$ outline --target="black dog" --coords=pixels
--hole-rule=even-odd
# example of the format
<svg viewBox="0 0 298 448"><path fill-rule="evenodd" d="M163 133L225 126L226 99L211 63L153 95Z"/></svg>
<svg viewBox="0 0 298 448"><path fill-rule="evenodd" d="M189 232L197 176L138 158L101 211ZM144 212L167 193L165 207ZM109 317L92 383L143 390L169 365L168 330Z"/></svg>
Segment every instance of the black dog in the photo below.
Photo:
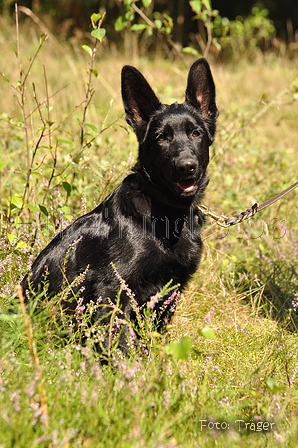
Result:
<svg viewBox="0 0 298 448"><path fill-rule="evenodd" d="M204 218L195 206L199 205L208 182L206 171L209 160L209 147L213 141L218 113L215 101L215 87L208 63L202 58L194 63L189 71L185 102L181 104L164 105L158 99L141 73L133 67L125 66L122 71L122 95L127 121L133 128L139 143L139 157L132 173L93 211L81 217L53 239L37 258L33 265L29 282L27 274L21 283L24 293L28 298L30 288L37 290L47 271L48 293L57 293L66 285L72 284L75 278L84 272L83 281L79 286L73 286L73 294L84 285L83 297L85 303L102 298L104 304L114 299L120 287L111 263L115 265L118 272L135 294L136 301L140 307L160 290L171 279L183 289L190 277L197 269L201 258L202 242L200 236ZM133 319L134 313L129 297L122 291L121 304L123 312Z"/></svg>

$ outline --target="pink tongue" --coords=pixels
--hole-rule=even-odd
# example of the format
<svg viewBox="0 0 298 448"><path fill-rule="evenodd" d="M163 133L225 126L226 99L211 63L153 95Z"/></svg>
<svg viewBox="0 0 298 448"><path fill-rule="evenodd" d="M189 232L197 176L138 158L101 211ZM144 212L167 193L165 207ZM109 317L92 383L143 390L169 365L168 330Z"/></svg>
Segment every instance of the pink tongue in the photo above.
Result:
<svg viewBox="0 0 298 448"><path fill-rule="evenodd" d="M177 183L178 187L184 191L187 192L193 191L195 188L195 182L192 180L186 180Z"/></svg>

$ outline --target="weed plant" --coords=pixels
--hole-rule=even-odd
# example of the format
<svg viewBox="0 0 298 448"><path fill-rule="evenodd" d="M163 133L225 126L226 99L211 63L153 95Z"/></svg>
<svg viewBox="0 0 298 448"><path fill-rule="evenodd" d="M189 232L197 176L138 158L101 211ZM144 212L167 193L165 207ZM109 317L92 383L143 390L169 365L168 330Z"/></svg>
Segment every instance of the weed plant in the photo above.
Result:
<svg viewBox="0 0 298 448"><path fill-rule="evenodd" d="M0 206L1 228L0 277L0 445L4 447L177 447L277 447L295 447L298 439L297 410L298 395L297 316L298 269L297 264L297 196L295 192L250 221L227 232L208 221L204 232L205 248L202 265L182 295L171 284L151 298L146 309L136 309L137 327L126 320L116 302L108 307L109 323L106 327L93 324L93 317L102 302L92 303L84 309L78 296L74 313L65 313L60 305L66 288L55 298L47 298L46 283L26 308L16 285L30 267L33 259L58 231L100 202L127 174L136 156L137 144L124 120L120 96L120 72L122 64L134 62L111 57L99 47L95 60L82 49L61 48L51 39L37 37L36 31L19 29L17 35L3 23L0 51L1 70L0 141ZM262 64L248 64L243 60L236 66L212 66L221 112L216 140L211 152L210 174L211 180L205 202L216 211L230 214L267 199L295 181L297 173L297 69L291 61L270 59ZM186 68L180 63L138 61L134 63L139 66L165 102L182 101ZM155 324L160 298L172 287L170 309L176 307L176 315L163 334L157 333ZM129 328L129 356L124 357L118 349L123 325ZM119 279L119 290L125 289L132 303L135 296L116 271ZM103 346L104 332L109 336L109 346Z"/></svg>

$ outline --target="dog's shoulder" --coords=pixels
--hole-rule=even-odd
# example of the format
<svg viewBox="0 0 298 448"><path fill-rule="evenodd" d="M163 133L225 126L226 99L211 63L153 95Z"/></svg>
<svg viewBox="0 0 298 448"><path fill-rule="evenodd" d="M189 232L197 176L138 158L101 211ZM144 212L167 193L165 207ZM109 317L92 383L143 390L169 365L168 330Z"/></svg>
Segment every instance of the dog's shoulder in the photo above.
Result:
<svg viewBox="0 0 298 448"><path fill-rule="evenodd" d="M116 205L118 210L123 216L136 218L146 217L150 217L151 211L151 198L141 189L138 176L134 173L126 177L123 181L115 191L115 197Z"/></svg>

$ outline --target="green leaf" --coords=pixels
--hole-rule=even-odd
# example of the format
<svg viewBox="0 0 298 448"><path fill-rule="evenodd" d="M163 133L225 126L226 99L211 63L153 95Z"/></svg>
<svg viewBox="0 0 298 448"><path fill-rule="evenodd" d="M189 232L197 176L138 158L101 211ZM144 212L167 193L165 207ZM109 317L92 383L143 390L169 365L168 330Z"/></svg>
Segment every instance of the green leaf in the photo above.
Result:
<svg viewBox="0 0 298 448"><path fill-rule="evenodd" d="M47 119L47 124L49 127L54 126L52 125L56 123L53 121L48 121ZM52 109L53 108L50 108L50 112Z"/></svg>
<svg viewBox="0 0 298 448"><path fill-rule="evenodd" d="M61 207L61 211L66 215L64 216L71 216L70 212L70 208L66 205L65 205Z"/></svg>
<svg viewBox="0 0 298 448"><path fill-rule="evenodd" d="M119 32L123 30L127 25L128 22L124 16L119 16L115 22L114 27L117 32Z"/></svg>
<svg viewBox="0 0 298 448"><path fill-rule="evenodd" d="M92 73L96 78L98 75L98 71L94 69L92 69Z"/></svg>
<svg viewBox="0 0 298 448"><path fill-rule="evenodd" d="M14 52L17 57L18 52L17 54L17 49L14 43L11 44L11 45Z"/></svg>
<svg viewBox="0 0 298 448"><path fill-rule="evenodd" d="M192 352L199 356L202 355L202 352L196 349L197 348L192 348Z"/></svg>
<svg viewBox="0 0 298 448"><path fill-rule="evenodd" d="M20 195L16 194L17 195L12 196L11 200L11 204L13 204L16 208L21 209L23 202L22 197Z"/></svg>
<svg viewBox="0 0 298 448"><path fill-rule="evenodd" d="M207 11L211 11L212 10L210 1L208 0L202 0L203 5L204 5L207 10Z"/></svg>
<svg viewBox="0 0 298 448"><path fill-rule="evenodd" d="M4 160L0 160L0 172L5 168L7 164Z"/></svg>
<svg viewBox="0 0 298 448"><path fill-rule="evenodd" d="M92 57L92 49L87 45L82 45L82 47L84 50L85 51Z"/></svg>
<svg viewBox="0 0 298 448"><path fill-rule="evenodd" d="M145 24L135 24L131 26L130 30L133 31L137 32L138 31L142 31L146 29L147 27L147 25Z"/></svg>
<svg viewBox="0 0 298 448"><path fill-rule="evenodd" d="M201 12L202 2L200 1L191 1L190 4L191 7L195 13L199 15Z"/></svg>
<svg viewBox="0 0 298 448"><path fill-rule="evenodd" d="M70 196L72 188L71 186L68 182L64 181L62 183L64 189L66 190L68 198Z"/></svg>
<svg viewBox="0 0 298 448"><path fill-rule="evenodd" d="M176 341L172 342L169 344L164 348L165 352L166 353L172 356L177 359L181 359L186 361L188 358L189 353L192 347L191 346L191 341L189 337L187 336L183 336L180 341Z"/></svg>
<svg viewBox="0 0 298 448"><path fill-rule="evenodd" d="M201 335L207 339L211 339L215 340L216 338L214 331L209 327L205 327L201 329L200 328L199 332Z"/></svg>
<svg viewBox="0 0 298 448"><path fill-rule="evenodd" d="M204 23L207 22L208 18L208 16L206 12L207 11L203 11L201 15L201 19Z"/></svg>
<svg viewBox="0 0 298 448"><path fill-rule="evenodd" d="M25 201L25 204L26 206L31 212L36 213L38 211L38 207L37 206L33 206L29 204Z"/></svg>
<svg viewBox="0 0 298 448"><path fill-rule="evenodd" d="M39 208L42 213L47 217L48 217L48 212L45 206L40 204L39 203Z"/></svg>
<svg viewBox="0 0 298 448"><path fill-rule="evenodd" d="M17 228L21 225L21 221L20 216L16 216L14 222L16 229L19 229Z"/></svg>
<svg viewBox="0 0 298 448"><path fill-rule="evenodd" d="M200 57L201 55L198 51L191 47L185 47L181 50L185 53L188 54L190 54L196 57Z"/></svg>
<svg viewBox="0 0 298 448"><path fill-rule="evenodd" d="M1 75L4 80L9 83L10 82L9 78L6 77L2 71L1 74Z"/></svg>
<svg viewBox="0 0 298 448"><path fill-rule="evenodd" d="M266 381L267 388L274 394L276 394L285 390L285 387L283 386L279 386L276 381L275 378L267 378Z"/></svg>
<svg viewBox="0 0 298 448"><path fill-rule="evenodd" d="M21 240L21 241L18 242L16 246L16 248L20 249L24 248L28 247L27 246L26 242L25 242Z"/></svg>
<svg viewBox="0 0 298 448"><path fill-rule="evenodd" d="M150 6L152 2L152 0L142 0L143 6L146 8Z"/></svg>
<svg viewBox="0 0 298 448"><path fill-rule="evenodd" d="M100 29L96 29L92 30L91 35L97 39L97 40L102 41L102 40L104 37L106 33L106 30L103 28L98 28Z"/></svg>
<svg viewBox="0 0 298 448"><path fill-rule="evenodd" d="M93 130L95 133L98 133L98 130L96 126L92 124L86 123L86 126Z"/></svg>
<svg viewBox="0 0 298 448"><path fill-rule="evenodd" d="M99 13L94 13L91 15L91 19L94 24L95 24L100 20L101 16L101 14Z"/></svg>
<svg viewBox="0 0 298 448"><path fill-rule="evenodd" d="M265 248L260 242L259 244L259 248L262 253L265 253Z"/></svg>
<svg viewBox="0 0 298 448"><path fill-rule="evenodd" d="M157 28L157 29L161 29L162 27L162 21L160 19L156 19L154 22Z"/></svg>
<svg viewBox="0 0 298 448"><path fill-rule="evenodd" d="M213 39L212 42L216 49L219 51L221 50L221 45L218 41L217 39Z"/></svg>
<svg viewBox="0 0 298 448"><path fill-rule="evenodd" d="M62 143L68 145L73 145L73 141L66 139L62 139L58 138L57 141L58 143Z"/></svg>
<svg viewBox="0 0 298 448"><path fill-rule="evenodd" d="M159 339L163 336L161 334L156 331L155 330L152 334L152 336L158 339Z"/></svg>
<svg viewBox="0 0 298 448"><path fill-rule="evenodd" d="M7 235L10 245L13 245L15 240L17 239L15 238L17 238L15 234L12 233Z"/></svg>

